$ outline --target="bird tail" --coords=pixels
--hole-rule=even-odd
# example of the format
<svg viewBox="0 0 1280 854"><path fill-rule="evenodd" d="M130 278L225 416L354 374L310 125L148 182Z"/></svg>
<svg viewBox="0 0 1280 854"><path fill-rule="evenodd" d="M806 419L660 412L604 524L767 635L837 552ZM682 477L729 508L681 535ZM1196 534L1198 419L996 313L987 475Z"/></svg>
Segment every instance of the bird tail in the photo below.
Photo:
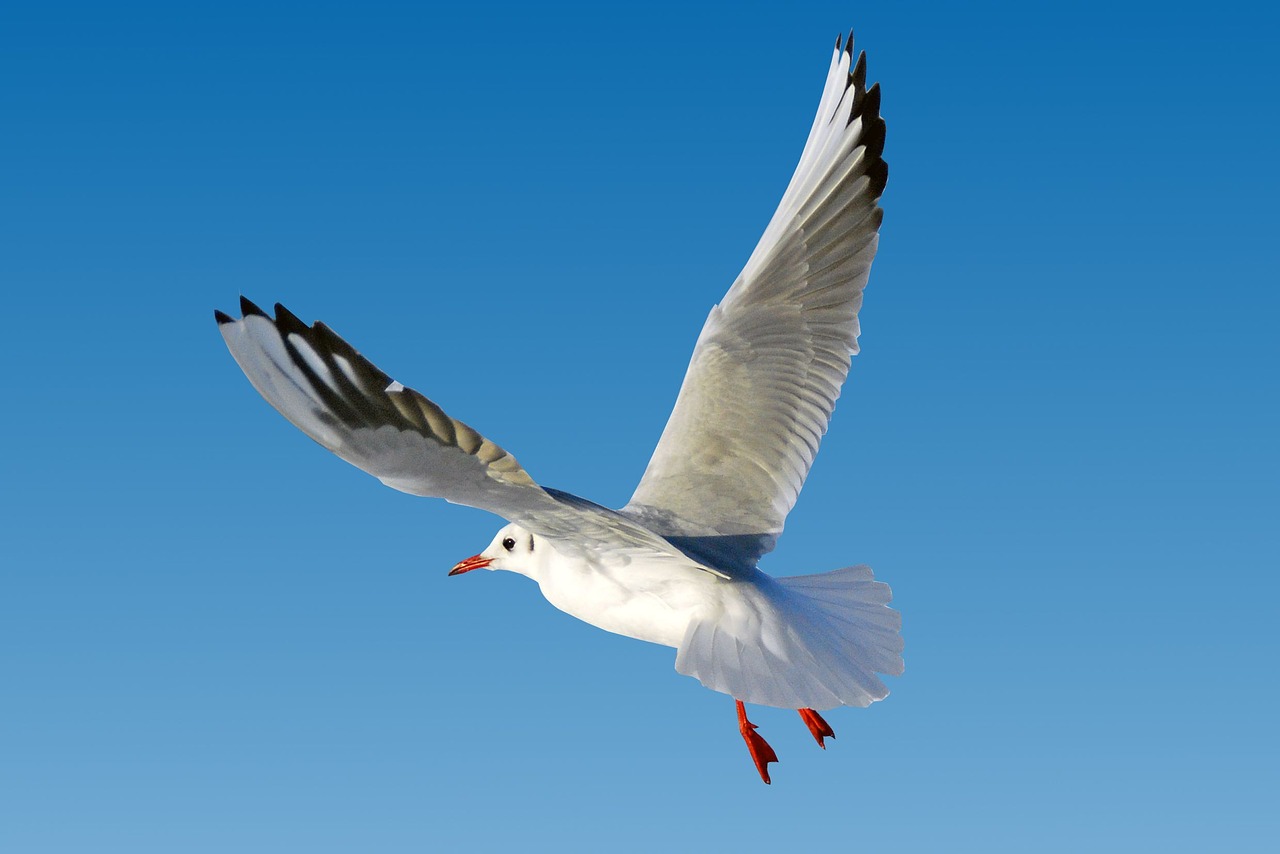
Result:
<svg viewBox="0 0 1280 854"><path fill-rule="evenodd" d="M900 612L887 607L892 595L888 585L876 581L869 566L856 566L813 575L777 578L760 573L749 581L732 581L719 610L692 621L679 648L675 669L700 680L705 686L750 703L787 708L825 709L843 705L863 707L888 695L888 690L876 674L901 675L903 668Z"/></svg>

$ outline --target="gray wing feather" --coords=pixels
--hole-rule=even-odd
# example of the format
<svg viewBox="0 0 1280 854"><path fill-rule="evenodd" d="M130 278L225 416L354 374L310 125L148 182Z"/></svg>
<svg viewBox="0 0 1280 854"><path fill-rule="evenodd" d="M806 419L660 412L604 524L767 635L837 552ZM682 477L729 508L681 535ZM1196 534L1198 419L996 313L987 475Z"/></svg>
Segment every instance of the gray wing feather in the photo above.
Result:
<svg viewBox="0 0 1280 854"><path fill-rule="evenodd" d="M274 319L243 297L241 319L218 312L216 318L229 350L255 389L279 412L320 445L397 490L486 510L555 540L560 551L590 553L597 559L626 563L632 556L661 554L684 560L677 548L629 518L562 492L543 490L508 452L459 420L453 419L431 400L387 376L321 322L308 326L279 304Z"/></svg>
<svg viewBox="0 0 1280 854"><path fill-rule="evenodd" d="M752 564L772 548L808 474L857 348L859 307L876 250L882 213L877 204L887 178L887 167L881 156L885 136L878 85L865 89L865 54L852 67L852 42L842 48L838 41L819 109L799 163L780 204L748 262L720 304L713 308L702 330L673 411L641 481L624 512L667 537L734 538L737 564Z"/></svg>

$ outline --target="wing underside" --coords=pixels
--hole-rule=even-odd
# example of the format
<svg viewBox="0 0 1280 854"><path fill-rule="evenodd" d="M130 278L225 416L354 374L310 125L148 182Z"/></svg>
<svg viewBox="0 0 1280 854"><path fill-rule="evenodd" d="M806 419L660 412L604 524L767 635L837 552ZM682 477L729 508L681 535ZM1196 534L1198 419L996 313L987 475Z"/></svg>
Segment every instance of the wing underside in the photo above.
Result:
<svg viewBox="0 0 1280 854"><path fill-rule="evenodd" d="M665 536L700 538L725 547L731 560L750 565L772 548L807 476L857 347L859 307L876 249L882 212L877 203L887 179L887 167L881 156L885 137L878 84L866 89L865 54L853 62L852 39L842 46L839 39L815 120L799 163L780 204L748 262L720 304L713 308L702 330L673 411L647 469L629 504L622 510Z"/></svg>
<svg viewBox="0 0 1280 854"><path fill-rule="evenodd" d="M451 418L431 400L387 376L321 322L308 326L279 304L273 317L242 297L240 319L217 311L216 319L229 350L256 390L279 412L320 445L397 490L486 510L557 541L559 550L614 562L661 555L688 562L677 548L629 518L563 492L542 489L509 453L459 420Z"/></svg>

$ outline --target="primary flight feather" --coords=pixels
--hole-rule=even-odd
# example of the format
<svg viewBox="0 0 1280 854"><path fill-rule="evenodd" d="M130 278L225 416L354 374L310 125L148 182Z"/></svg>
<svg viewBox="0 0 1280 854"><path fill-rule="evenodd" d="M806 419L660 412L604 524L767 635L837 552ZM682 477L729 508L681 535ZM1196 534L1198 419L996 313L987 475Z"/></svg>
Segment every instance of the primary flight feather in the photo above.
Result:
<svg viewBox="0 0 1280 854"><path fill-rule="evenodd" d="M882 157L885 136L878 83L867 89L865 53L854 61L851 38L837 41L825 86L800 162L771 221L739 276L704 324L671 416L630 503L616 511L538 484L510 453L375 367L321 322L308 326L279 304L271 316L243 297L240 318L214 313L229 350L259 394L316 442L397 490L488 510L508 520L486 549L454 566L451 576L482 568L514 571L534 579L553 606L608 631L677 648L676 670L735 698L740 732L764 783L777 756L746 716L744 702L796 709L820 746L834 733L818 711L843 705L864 707L889 693L877 674L902 673L900 615L888 606L891 591L863 565L815 575L773 578L757 568L758 559L773 548L816 455L858 344L858 314L877 245L887 167Z"/></svg>

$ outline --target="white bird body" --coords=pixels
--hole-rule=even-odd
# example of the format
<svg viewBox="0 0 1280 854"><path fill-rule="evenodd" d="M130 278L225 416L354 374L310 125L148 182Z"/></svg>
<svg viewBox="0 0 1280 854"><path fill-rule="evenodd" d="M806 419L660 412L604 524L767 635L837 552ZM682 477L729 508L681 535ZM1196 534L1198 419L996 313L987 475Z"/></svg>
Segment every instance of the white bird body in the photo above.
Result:
<svg viewBox="0 0 1280 854"><path fill-rule="evenodd" d="M729 586L692 563L663 558L643 560L624 565L609 565L582 558L560 555L551 541L546 541L547 548L527 574L536 582L547 601L561 611L608 632L677 649L691 620L714 612Z"/></svg>
<svg viewBox="0 0 1280 854"><path fill-rule="evenodd" d="M241 318L215 313L225 342L252 384L282 414L320 444L398 490L486 509L510 521L484 551L456 565L451 575L481 568L514 571L534 579L552 606L606 631L678 649L675 669L737 699L740 728L765 783L773 752L747 721L742 701L798 709L819 744L833 733L815 709L868 705L889 693L876 674L902 673L900 614L889 608L890 590L863 565L817 575L774 578L757 569L758 558L773 548L811 466L857 347L858 313L878 242L879 201L887 176L878 85L865 88L865 55L853 66L852 41L837 46L811 133L783 199L741 274L704 325L670 419L631 502L617 511L538 484L511 455L421 395L384 374L323 324L306 325L278 304L274 319L243 297Z"/></svg>
<svg viewBox="0 0 1280 854"><path fill-rule="evenodd" d="M697 678L709 687L755 704L823 709L841 705L864 706L888 693L871 668L890 673L901 668L898 612L888 609L889 586L874 581L868 567L856 567L822 575L776 579L758 570L745 578L724 579L692 560L673 555L639 552L627 557L626 545L600 551L613 560L562 552L553 540L537 536L514 524L503 527L484 551L458 565L465 571L477 568L515 572L535 580L547 601L560 610L605 631L681 650L676 669ZM805 593L804 586L816 583L822 592L842 591L843 598L829 603ZM717 656L714 646L717 636L723 647Z"/></svg>

